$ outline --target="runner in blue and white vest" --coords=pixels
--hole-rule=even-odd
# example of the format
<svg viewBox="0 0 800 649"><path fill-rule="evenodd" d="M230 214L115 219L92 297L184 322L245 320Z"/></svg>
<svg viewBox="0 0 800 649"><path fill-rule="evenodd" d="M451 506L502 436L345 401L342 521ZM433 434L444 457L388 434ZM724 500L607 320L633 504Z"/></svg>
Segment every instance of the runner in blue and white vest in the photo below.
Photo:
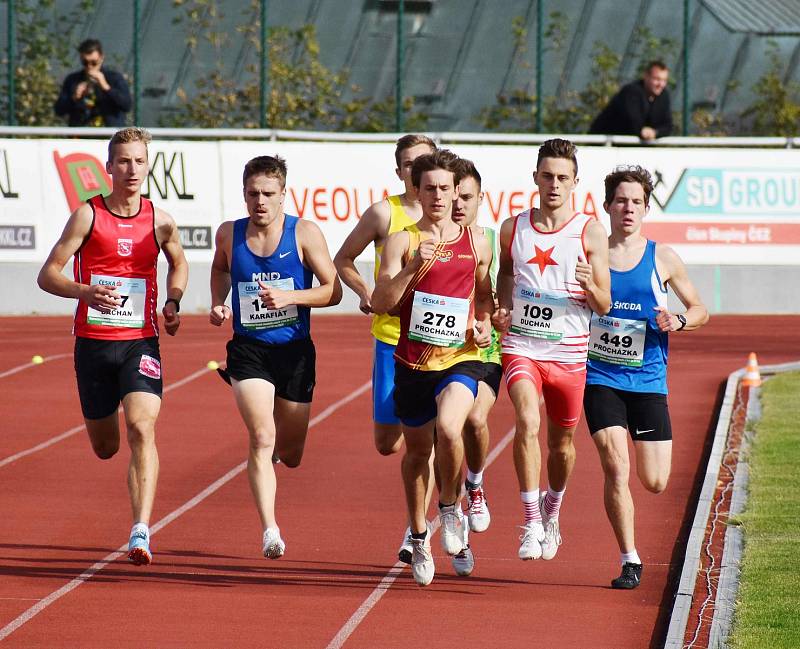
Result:
<svg viewBox="0 0 800 649"><path fill-rule="evenodd" d="M249 480L263 528L262 551L265 558L276 559L284 554L285 546L275 516L276 478L273 463L279 461L289 468L298 467L303 454L315 381L315 350L310 335L310 308L334 305L341 301L342 290L322 232L316 223L283 213L287 167L281 157L261 156L248 161L243 170L243 191L248 217L223 223L216 233L216 248L211 270L211 325L220 326L232 317L234 335L227 345L227 367L223 375L232 385L237 406L248 430L250 441L247 467ZM224 302L232 290L232 308ZM319 286L312 286L312 276L317 278Z"/></svg>
<svg viewBox="0 0 800 649"><path fill-rule="evenodd" d="M592 317L590 335L584 408L589 429L599 453L604 473L604 503L621 552L622 574L611 582L612 588L631 589L639 586L643 565L634 543L634 507L628 482L629 476L628 435L634 442L637 473L642 484L649 492L660 493L665 489L671 469L672 432L667 404L668 332L690 331L707 323L709 316L677 253L667 246L648 240L642 233L642 222L648 211L653 184L650 174L643 168L637 166L618 169L605 178L605 209L610 218L609 257L612 305L608 315ZM685 313L670 313L667 307L667 287L671 288L685 308Z"/></svg>

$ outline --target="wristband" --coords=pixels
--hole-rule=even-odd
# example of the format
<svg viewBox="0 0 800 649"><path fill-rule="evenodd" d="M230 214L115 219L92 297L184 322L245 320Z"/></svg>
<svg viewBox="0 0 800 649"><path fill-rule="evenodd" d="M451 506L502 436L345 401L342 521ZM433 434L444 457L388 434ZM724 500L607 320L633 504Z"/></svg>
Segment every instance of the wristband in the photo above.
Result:
<svg viewBox="0 0 800 649"><path fill-rule="evenodd" d="M171 302L175 305L175 309L176 313L180 313L180 303L178 299L173 298L169 298L165 300L164 306Z"/></svg>

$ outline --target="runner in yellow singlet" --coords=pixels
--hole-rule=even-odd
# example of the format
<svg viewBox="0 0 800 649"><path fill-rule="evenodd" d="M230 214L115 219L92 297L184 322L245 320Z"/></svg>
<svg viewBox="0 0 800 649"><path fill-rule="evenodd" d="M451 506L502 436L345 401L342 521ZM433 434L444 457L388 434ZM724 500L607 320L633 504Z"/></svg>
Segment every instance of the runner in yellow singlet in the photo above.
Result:
<svg viewBox="0 0 800 649"><path fill-rule="evenodd" d="M372 288L356 267L356 260L371 243L375 248L375 278L379 272L382 250L389 235L402 230L418 221L422 213L411 178L411 168L416 157L436 151L436 145L429 137L418 134L408 134L397 140L395 155L397 177L404 183L404 192L373 204L364 213L335 256L334 262L342 282L355 292L359 299L359 309L366 314L373 314L371 301ZM373 406L374 442L379 454L387 456L398 452L402 444L402 432L400 422L394 413L394 352L399 339L400 329L398 317L374 313L371 331L375 339L373 370ZM407 563L411 560L410 532L407 528L399 553L399 558Z"/></svg>

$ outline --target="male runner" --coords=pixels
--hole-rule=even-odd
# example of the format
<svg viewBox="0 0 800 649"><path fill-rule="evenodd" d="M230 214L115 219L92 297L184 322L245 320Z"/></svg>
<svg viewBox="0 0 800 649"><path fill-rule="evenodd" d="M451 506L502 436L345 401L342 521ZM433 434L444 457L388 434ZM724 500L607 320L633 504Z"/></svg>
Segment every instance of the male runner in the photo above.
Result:
<svg viewBox="0 0 800 649"><path fill-rule="evenodd" d="M668 332L693 330L707 323L709 316L678 255L670 248L647 239L641 232L643 218L647 213L653 185L651 176L645 169L637 166L617 169L605 178L605 209L610 216L609 259L611 274L612 308L605 317L593 317L592 322L584 406L590 433L597 447L604 473L604 504L620 549L623 573L611 582L612 588L631 589L640 585L642 563L634 544L634 507L629 487L629 460L627 436L631 436L635 450L637 474L644 487L654 493L660 493L666 488L671 466L672 433L667 403ZM684 314L671 314L667 309L667 286L671 287L686 309Z"/></svg>
<svg viewBox="0 0 800 649"><path fill-rule="evenodd" d="M78 299L73 331L75 335L75 368L81 407L92 448L100 459L109 459L117 453L120 443L118 407L122 402L131 457L128 472L128 487L134 524L130 534L128 559L137 566L152 562L149 527L160 463L155 442L155 425L161 405L162 377L158 338L157 301L157 260L160 250L164 252L169 266L166 281L167 296L162 311L166 333L174 336L180 324L179 307L188 279L188 269L174 219L141 195L141 185L147 177L149 132L132 126L116 132L109 141L106 168L113 182L110 195L93 197L74 211L38 275L39 287L57 296ZM74 255L74 281L63 276L61 270Z"/></svg>
<svg viewBox="0 0 800 649"><path fill-rule="evenodd" d="M477 393L477 385L484 372L478 348L490 344L490 315L493 307L488 269L492 256L486 239L452 221L452 204L457 188L457 157L450 152L441 150L415 159L411 177L424 213L416 225L389 236L372 300L375 312L399 312L401 331L395 357L395 412L402 422L406 447L402 469L412 535L412 574L419 585L427 585L433 580L434 566L430 548L430 530L426 522L425 495L430 479L429 463L436 429L436 455L441 484L439 507L443 549L453 557L466 548L466 527L460 506L461 466L463 459L462 430Z"/></svg>
<svg viewBox="0 0 800 649"><path fill-rule="evenodd" d="M580 415L585 378L590 312L605 314L610 306L607 233L599 221L587 215L573 212L569 199L577 181L576 147L567 140L553 139L545 142L539 150L534 180L539 190L540 208L528 210L503 222L500 234L501 253L498 280L499 308L494 317L495 327L506 332L502 344L502 361L508 390L516 412L514 459L524 510L524 522L519 553L521 559L553 559L561 542L558 518L562 499L575 459L573 437ZM541 456L538 438L540 425L539 395L544 398L547 413L548 487L546 493L539 493Z"/></svg>
<svg viewBox="0 0 800 649"><path fill-rule="evenodd" d="M379 454L386 456L396 453L402 445L402 432L400 422L394 413L393 393L394 389L394 353L400 333L399 319L394 315L374 312L371 303L371 290L355 265L356 258L372 243L375 249L375 265L374 278L378 276L382 252L388 236L417 222L422 213L411 178L412 164L417 157L436 151L436 145L429 137L419 134L408 134L398 140L395 148L396 174L404 184L404 192L374 203L363 214L334 257L334 263L342 281L360 297L360 311L366 314L373 313L371 330L375 340L372 381L374 442ZM400 560L410 564L411 558L410 527L404 533L398 556ZM432 491L428 491L426 503L430 501Z"/></svg>
<svg viewBox="0 0 800 649"><path fill-rule="evenodd" d="M224 222L217 231L210 283L211 301L210 322L217 327L232 318L234 335L227 345L227 372L230 377L237 406L249 433L248 476L262 525L263 556L275 560L284 554L285 548L275 516L276 477L273 465L273 456L289 468L298 467L303 454L315 379L315 349L310 336L310 308L336 305L341 299L342 290L321 231L313 222L283 212L287 167L281 157L260 156L252 159L243 168L243 191L248 217ZM232 308L223 303L233 287ZM312 275L317 278L319 285L312 288Z"/></svg>
<svg viewBox="0 0 800 649"><path fill-rule="evenodd" d="M502 375L500 339L496 331L492 329L490 346L480 349L485 372L478 384L478 392L464 427L463 435L465 456L467 468L465 486L467 496L469 528L474 532L483 532L488 528L491 519L483 487L483 472L488 453L489 441L488 415L497 398ZM490 274L493 290L496 285L498 258L497 232L490 228L476 225L479 208L483 200L480 175L471 160L461 159L459 163L459 183L457 195L453 203L453 220L462 226L471 228L476 234L487 238L492 255Z"/></svg>

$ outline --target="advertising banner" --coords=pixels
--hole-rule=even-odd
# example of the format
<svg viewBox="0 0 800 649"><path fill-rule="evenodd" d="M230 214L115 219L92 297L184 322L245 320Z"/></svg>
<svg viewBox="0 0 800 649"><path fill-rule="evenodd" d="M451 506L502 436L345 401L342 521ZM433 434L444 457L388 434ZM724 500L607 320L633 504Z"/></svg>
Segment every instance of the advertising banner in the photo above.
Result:
<svg viewBox="0 0 800 649"><path fill-rule="evenodd" d="M639 164L650 171L656 181L644 234L660 242L672 245L688 264L796 264L800 254L800 152L793 150L581 146L578 154L579 182L571 198L573 209L597 216L606 225L603 178L617 166ZM242 191L242 170L247 160L258 155L282 155L289 165L284 211L313 221L321 227L333 255L369 205L404 189L396 174L393 143L360 143L156 140L149 146L151 168L142 192L175 218L189 261L211 261L215 230L222 221L246 216ZM65 139L32 140L0 139L0 261L43 261L61 232L71 211L92 195L109 193L112 182L106 171L107 140ZM448 144L449 149L474 161L483 178L484 197L479 223L497 228L504 219L539 203L533 177L537 146ZM362 258L371 259L371 248Z"/></svg>

